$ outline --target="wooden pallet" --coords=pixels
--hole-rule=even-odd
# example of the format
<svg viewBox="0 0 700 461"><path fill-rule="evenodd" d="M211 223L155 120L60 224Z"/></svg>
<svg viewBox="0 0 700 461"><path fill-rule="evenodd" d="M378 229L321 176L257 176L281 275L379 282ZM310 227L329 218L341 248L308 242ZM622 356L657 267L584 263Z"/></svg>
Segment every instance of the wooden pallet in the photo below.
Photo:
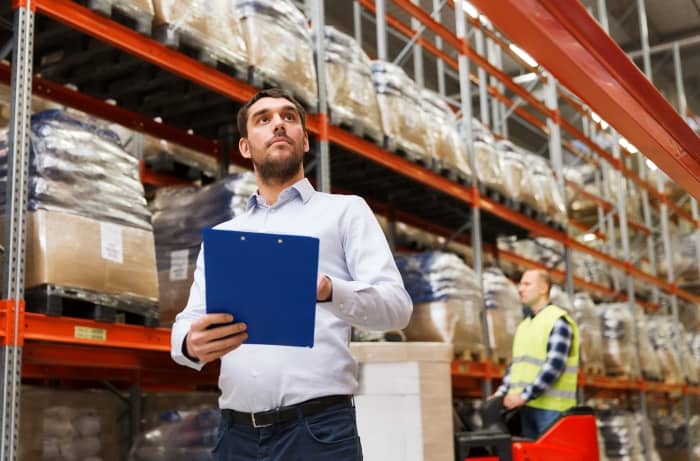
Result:
<svg viewBox="0 0 700 461"><path fill-rule="evenodd" d="M236 63L220 57L212 50L208 50L205 45L201 41L185 31L170 24L163 24L154 28L152 32L152 38L165 46L176 50L205 64L237 79L244 81L248 79L248 66L245 62Z"/></svg>
<svg viewBox="0 0 700 461"><path fill-rule="evenodd" d="M438 160L433 161L433 170L438 174L454 182L466 187L470 186L472 182L471 177L466 174L460 170L445 164Z"/></svg>
<svg viewBox="0 0 700 461"><path fill-rule="evenodd" d="M486 354L484 350L474 349L469 349L464 351L457 355L457 359L472 362L484 362L486 359Z"/></svg>
<svg viewBox="0 0 700 461"><path fill-rule="evenodd" d="M159 315L157 305L153 300L132 297L108 295L87 290L58 286L48 284L30 288L25 291L26 311L55 316L60 316L80 318L112 323L122 323L154 327L159 325Z"/></svg>
<svg viewBox="0 0 700 461"><path fill-rule="evenodd" d="M147 36L151 35L153 17L137 11L132 11L123 8L119 5L115 5L112 0L76 0L81 4L91 10L101 15L105 16L118 23L136 31L143 35Z"/></svg>
<svg viewBox="0 0 700 461"><path fill-rule="evenodd" d="M337 126L351 132L358 137L369 141L380 146L383 146L384 136L379 128L367 126L362 120L356 119L352 119L337 112L329 108L329 120L332 125Z"/></svg>
<svg viewBox="0 0 700 461"><path fill-rule="evenodd" d="M586 364L588 365L583 365L581 368L584 374L588 375L603 376L604 376L604 370L602 366L598 365L594 365Z"/></svg>
<svg viewBox="0 0 700 461"><path fill-rule="evenodd" d="M412 150L403 145L393 137L385 136L384 141L384 148L389 151L416 164L417 164L431 170L434 170L434 159L423 153Z"/></svg>

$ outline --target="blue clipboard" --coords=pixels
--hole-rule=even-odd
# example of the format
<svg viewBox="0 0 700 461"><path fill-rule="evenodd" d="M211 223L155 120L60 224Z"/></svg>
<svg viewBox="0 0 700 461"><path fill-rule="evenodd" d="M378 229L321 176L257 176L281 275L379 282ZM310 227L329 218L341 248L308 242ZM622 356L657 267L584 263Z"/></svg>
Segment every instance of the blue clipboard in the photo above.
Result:
<svg viewBox="0 0 700 461"><path fill-rule="evenodd" d="M316 305L319 246L319 239L311 237L209 229L203 229L203 241L205 270L206 306L207 313L232 313L235 322L246 322L248 337L245 344L257 344L313 347Z"/></svg>

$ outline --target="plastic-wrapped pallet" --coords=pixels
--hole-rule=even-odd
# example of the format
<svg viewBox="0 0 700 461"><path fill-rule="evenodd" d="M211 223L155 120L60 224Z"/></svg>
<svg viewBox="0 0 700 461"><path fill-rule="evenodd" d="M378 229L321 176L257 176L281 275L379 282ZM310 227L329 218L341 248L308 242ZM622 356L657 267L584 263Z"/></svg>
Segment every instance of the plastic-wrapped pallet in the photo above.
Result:
<svg viewBox="0 0 700 461"><path fill-rule="evenodd" d="M432 155L442 169L453 170L463 178L471 178L471 171L467 157L467 153L457 128L457 119L447 103L435 92L424 88L421 92L423 106L426 116L425 120L430 138L429 144L432 148Z"/></svg>
<svg viewBox="0 0 700 461"><path fill-rule="evenodd" d="M524 155L532 187L534 197L539 210L551 216L558 224L565 225L567 222L567 215L566 204L561 194L548 161L541 156L526 152Z"/></svg>
<svg viewBox="0 0 700 461"><path fill-rule="evenodd" d="M665 382L671 384L685 383L685 375L681 366L681 357L677 349L674 323L672 317L665 315L654 315L648 317L648 335L661 364L663 377Z"/></svg>
<svg viewBox="0 0 700 461"><path fill-rule="evenodd" d="M604 365L606 374L613 376L623 376L634 379L640 376L639 364L637 359L636 342L634 319L627 304L623 303L599 304L603 343Z"/></svg>
<svg viewBox="0 0 700 461"><path fill-rule="evenodd" d="M512 357L512 345L515 332L519 323L523 318L522 307L517 288L498 268L489 268L483 271L483 286L490 346L493 352L494 359L505 364L509 363Z"/></svg>
<svg viewBox="0 0 700 461"><path fill-rule="evenodd" d="M142 434L135 441L129 455L128 461L212 461L212 450L215 448L220 420L220 413L217 409L191 412L172 412L163 415L165 420L160 426Z"/></svg>
<svg viewBox="0 0 700 461"><path fill-rule="evenodd" d="M685 283L691 283L700 281L699 255L697 253L700 240L700 231L696 231L683 234L676 232L671 232L671 239L673 270L675 279L679 280ZM658 276L665 279L668 272L665 248L659 244L658 263Z"/></svg>
<svg viewBox="0 0 700 461"><path fill-rule="evenodd" d="M549 297L551 305L552 303L562 308L570 314L573 312L573 302L566 291L559 285L555 284L552 284L550 290Z"/></svg>
<svg viewBox="0 0 700 461"><path fill-rule="evenodd" d="M202 229L214 226L244 212L249 196L257 189L253 173L244 173L230 176L202 188L186 187L171 187L159 189L151 205L153 212L153 223L156 247L160 295L160 320L162 325L170 325L176 314L180 312L186 303L192 281L197 257L200 249Z"/></svg>
<svg viewBox="0 0 700 461"><path fill-rule="evenodd" d="M650 326L647 321L647 317L641 305L635 304L635 316L637 324L637 330L639 333L639 342L638 347L643 377L649 380L661 381L663 378L663 373L662 366L650 338L649 332Z"/></svg>
<svg viewBox="0 0 700 461"><path fill-rule="evenodd" d="M151 30L151 25L154 15L154 8L151 0L90 0L89 4L91 8L107 15L112 16L115 10L132 19L135 23L135 28L140 32L144 34L149 34Z"/></svg>
<svg viewBox="0 0 700 461"><path fill-rule="evenodd" d="M354 38L339 31L331 26L326 26L324 30L325 36L325 58L326 84L328 101L332 123L336 125L349 125L378 142L383 142L383 133L378 103L372 79L369 59Z"/></svg>
<svg viewBox="0 0 700 461"><path fill-rule="evenodd" d="M512 199L527 204L535 209L539 209L532 185L525 158L521 150L508 140L500 140L495 143L495 148L499 152L500 170L502 175L502 179L507 196Z"/></svg>
<svg viewBox="0 0 700 461"><path fill-rule="evenodd" d="M640 435L640 426L637 424L635 415L627 411L614 409L608 410L599 410L597 413L597 421L605 448L605 452L609 461L645 461L643 448ZM658 455L654 458L654 453L650 453L652 460L659 460Z"/></svg>
<svg viewBox="0 0 700 461"><path fill-rule="evenodd" d="M414 81L410 79L400 67L384 61L371 61L370 66L374 86L379 106L383 130L393 144L396 149L402 150L414 159L428 161L432 160L432 150L430 146L430 135L425 121L426 117L421 104L420 90Z"/></svg>
<svg viewBox="0 0 700 461"><path fill-rule="evenodd" d="M248 55L248 61L264 79L288 88L311 108L317 107L317 84L311 35L305 16L290 0L236 0L236 8L241 25Z"/></svg>
<svg viewBox="0 0 700 461"><path fill-rule="evenodd" d="M587 192L599 197L603 197L602 184L596 184L596 178L597 168L593 165L585 164L574 167L565 167L564 170L565 179L576 184ZM580 221L588 222L597 220L597 209L598 205L593 201L578 193L570 187L567 187L569 202L569 206L568 211L571 216Z"/></svg>
<svg viewBox="0 0 700 461"><path fill-rule="evenodd" d="M609 287L611 283L611 275L608 266L604 265L602 262L591 255L585 254L578 252L574 252L572 258L574 269L574 275L588 282L604 286ZM595 242L589 242L588 245L600 250L603 248Z"/></svg>
<svg viewBox="0 0 700 461"><path fill-rule="evenodd" d="M491 131L478 120L473 118L472 121L473 149L473 154L475 158L476 174L480 182L489 187L503 194L506 194L501 168L500 153L495 147L496 141ZM457 127L461 129L461 122Z"/></svg>
<svg viewBox="0 0 700 461"><path fill-rule="evenodd" d="M594 304L590 296L586 293L575 293L573 303L573 317L579 327L581 348L580 363L581 369L588 374L592 374L603 375L605 372L603 354L603 347L601 325L598 313L598 309Z"/></svg>
<svg viewBox="0 0 700 461"><path fill-rule="evenodd" d="M92 295L105 294L127 306L142 299L149 312L156 313L154 304L158 295L151 215L146 205L143 186L139 179L138 161L124 150L117 135L89 116L68 115L57 109L34 114L31 120L28 198L28 225L26 286L50 285L82 290ZM4 180L7 173L7 136L0 138L0 177ZM0 205L5 208L5 188L0 188Z"/></svg>
<svg viewBox="0 0 700 461"><path fill-rule="evenodd" d="M221 62L242 70L247 69L247 54L240 23L236 14L234 2L227 0L154 0L155 14L155 23L158 27L157 31L164 43L176 45L181 43L193 46L205 54L200 57L212 63Z"/></svg>
<svg viewBox="0 0 700 461"><path fill-rule="evenodd" d="M481 329L480 314L483 303L480 285L473 272L460 258L453 254L440 252L427 252L409 256L397 256L396 262L402 276L405 286L413 301L414 307L410 322L404 331L409 341L435 341L452 343L456 354L472 354L482 359L484 350Z"/></svg>

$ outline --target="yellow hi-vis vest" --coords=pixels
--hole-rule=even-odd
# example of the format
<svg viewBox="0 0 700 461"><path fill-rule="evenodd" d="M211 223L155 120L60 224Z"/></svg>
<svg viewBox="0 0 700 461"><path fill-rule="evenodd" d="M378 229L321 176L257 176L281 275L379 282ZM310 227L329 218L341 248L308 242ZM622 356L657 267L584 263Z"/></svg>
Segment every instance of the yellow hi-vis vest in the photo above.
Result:
<svg viewBox="0 0 700 461"><path fill-rule="evenodd" d="M540 311L533 317L528 317L520 323L515 333L513 347L513 357L510 369L510 377L509 394L519 394L530 384L534 382L546 360L548 339L556 321L562 316L572 328L572 339L569 354L564 371L551 387L538 397L527 402L527 406L542 409L564 411L576 405L576 396L579 355L579 333L577 325L563 309L554 305L549 305Z"/></svg>

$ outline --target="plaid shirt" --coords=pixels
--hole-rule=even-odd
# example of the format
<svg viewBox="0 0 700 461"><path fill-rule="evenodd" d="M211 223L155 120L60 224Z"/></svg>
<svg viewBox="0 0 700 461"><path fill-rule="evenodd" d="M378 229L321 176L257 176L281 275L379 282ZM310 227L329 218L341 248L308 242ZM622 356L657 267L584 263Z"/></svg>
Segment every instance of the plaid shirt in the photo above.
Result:
<svg viewBox="0 0 700 461"><path fill-rule="evenodd" d="M536 398L542 394L553 385L566 368L566 362L570 351L573 332L571 327L568 322L562 317L555 322L550 334L547 345L547 354L545 362L535 380L522 391L521 396L526 402ZM510 382L510 366L505 375L502 383L496 392L496 396L503 396L507 394Z"/></svg>

